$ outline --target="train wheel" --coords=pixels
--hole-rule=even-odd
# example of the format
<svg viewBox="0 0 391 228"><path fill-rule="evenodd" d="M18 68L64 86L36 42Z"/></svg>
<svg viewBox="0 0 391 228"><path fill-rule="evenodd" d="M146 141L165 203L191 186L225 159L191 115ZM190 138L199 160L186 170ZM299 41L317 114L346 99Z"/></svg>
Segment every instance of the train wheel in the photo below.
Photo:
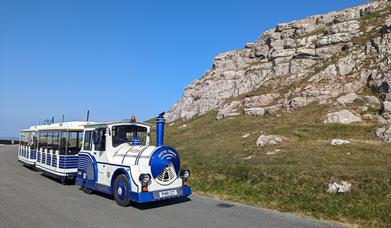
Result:
<svg viewBox="0 0 391 228"><path fill-rule="evenodd" d="M129 182L127 178L124 174L118 175L114 182L114 186L113 191L114 198L117 204L121 206L125 207L130 205L130 201L128 198L129 186Z"/></svg>

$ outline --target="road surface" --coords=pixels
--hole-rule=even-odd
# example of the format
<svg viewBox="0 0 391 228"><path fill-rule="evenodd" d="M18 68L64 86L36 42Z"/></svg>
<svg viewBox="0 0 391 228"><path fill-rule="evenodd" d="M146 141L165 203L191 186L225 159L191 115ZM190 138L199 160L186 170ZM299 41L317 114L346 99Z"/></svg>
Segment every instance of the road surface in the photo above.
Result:
<svg viewBox="0 0 391 228"><path fill-rule="evenodd" d="M185 200L177 200L173 202L167 202L144 205L135 205L125 208L118 206L110 196L99 194L85 194L76 185L64 185L37 172L30 170L17 161L16 154L17 146L0 145L0 227L98 227L222 227L226 228L233 227L303 227L338 227L338 225L319 221L306 219L265 209L260 209L238 204L234 204L194 195Z"/></svg>

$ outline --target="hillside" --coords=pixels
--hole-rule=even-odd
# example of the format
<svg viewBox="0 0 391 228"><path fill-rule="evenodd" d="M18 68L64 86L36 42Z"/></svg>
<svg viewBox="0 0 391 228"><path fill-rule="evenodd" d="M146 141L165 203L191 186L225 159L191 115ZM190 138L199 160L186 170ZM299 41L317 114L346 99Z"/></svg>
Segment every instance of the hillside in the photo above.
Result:
<svg viewBox="0 0 391 228"><path fill-rule="evenodd" d="M379 126L377 122L357 123L348 125L332 124L324 125L322 117L331 107L312 104L294 113L284 113L280 116L270 116L256 117L245 115L216 121L216 111L184 122L175 120L166 130L166 144L174 146L180 153L183 167L187 167L192 171L191 184L196 193L247 204L300 214L321 219L332 220L352 224L360 224L364 227L373 226L382 227L391 226L391 151L389 143L378 141L373 130ZM262 147L256 145L258 136L271 134L283 136L287 140L277 145L266 145ZM351 191L347 193L330 193L326 191L328 183L346 181L352 184ZM334 138L349 140L351 144L335 146L329 143ZM362 105L358 103L351 104L352 108Z"/></svg>
<svg viewBox="0 0 391 228"><path fill-rule="evenodd" d="M215 57L212 68L185 89L183 96L166 115L168 121L166 143L177 148L181 155L184 166L192 169L192 186L196 192L219 198L345 223L382 227L391 226L391 42L391 1L382 0L323 15L317 15L300 20L281 24L263 33L255 43L249 43L242 49L221 54ZM350 188L345 192L330 193L330 183L347 183ZM345 145L331 145L333 139Z"/></svg>

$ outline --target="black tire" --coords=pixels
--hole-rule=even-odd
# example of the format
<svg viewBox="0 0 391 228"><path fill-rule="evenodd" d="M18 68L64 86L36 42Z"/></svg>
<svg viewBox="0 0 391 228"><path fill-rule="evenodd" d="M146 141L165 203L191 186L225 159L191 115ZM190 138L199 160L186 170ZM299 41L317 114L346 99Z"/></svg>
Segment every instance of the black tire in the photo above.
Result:
<svg viewBox="0 0 391 228"><path fill-rule="evenodd" d="M129 186L129 181L126 175L122 174L118 176L117 176L114 182L113 191L113 195L115 200L118 205L125 207L129 206L131 202L128 198Z"/></svg>
<svg viewBox="0 0 391 228"><path fill-rule="evenodd" d="M87 194L92 194L93 192L93 191L85 186L81 187L82 191Z"/></svg>

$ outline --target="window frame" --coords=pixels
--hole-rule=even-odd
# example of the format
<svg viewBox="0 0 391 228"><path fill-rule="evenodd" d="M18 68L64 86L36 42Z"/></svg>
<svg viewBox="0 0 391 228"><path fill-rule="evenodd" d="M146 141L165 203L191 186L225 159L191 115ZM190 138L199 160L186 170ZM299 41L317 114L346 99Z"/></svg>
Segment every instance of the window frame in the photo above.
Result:
<svg viewBox="0 0 391 228"><path fill-rule="evenodd" d="M92 149L92 143L93 145L92 138L93 130L86 130L85 132L84 130L83 145L83 150L87 150L91 151ZM88 147L86 147L87 143L87 141L88 139ZM88 134L88 138L87 138L87 134Z"/></svg>

